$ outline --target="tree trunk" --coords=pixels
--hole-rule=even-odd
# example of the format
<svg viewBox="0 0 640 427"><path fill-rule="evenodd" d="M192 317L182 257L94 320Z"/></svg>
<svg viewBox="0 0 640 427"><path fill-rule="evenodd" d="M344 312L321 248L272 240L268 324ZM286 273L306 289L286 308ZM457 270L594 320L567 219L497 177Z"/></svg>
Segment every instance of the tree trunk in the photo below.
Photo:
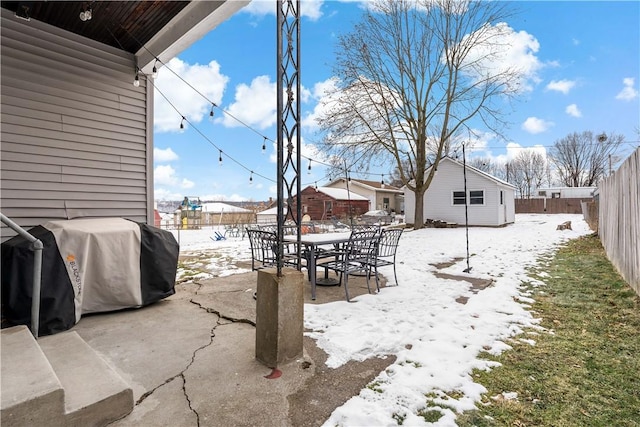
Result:
<svg viewBox="0 0 640 427"><path fill-rule="evenodd" d="M415 206L414 225L414 229L420 229L424 227L424 191L418 191L416 188L415 197Z"/></svg>

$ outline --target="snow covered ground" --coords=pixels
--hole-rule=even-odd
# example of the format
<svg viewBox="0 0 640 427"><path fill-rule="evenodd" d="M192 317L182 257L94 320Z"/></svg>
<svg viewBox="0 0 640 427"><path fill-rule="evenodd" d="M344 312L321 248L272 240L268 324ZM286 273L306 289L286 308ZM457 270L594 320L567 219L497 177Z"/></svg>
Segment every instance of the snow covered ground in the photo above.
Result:
<svg viewBox="0 0 640 427"><path fill-rule="evenodd" d="M495 363L477 358L481 351L499 353L510 348L510 344L535 345L535 334L523 333L524 328L537 326L537 320L528 310L531 300L522 286L523 282L537 283L527 276L527 269L536 266L540 257L551 253L561 243L591 232L581 215L536 215L520 214L513 225L502 228L470 228L468 232L471 273L462 272L467 268L465 229L426 229L404 232L398 248L397 261L398 286L383 288L379 294L358 296L349 303L342 301L319 305L305 304L305 327L312 331L308 333L328 355L327 366L338 367L349 361L394 355L398 360L376 378L373 383L336 410L324 426L397 425L397 419L410 426L432 425L443 426L455 425L456 412L473 408L486 389L473 381L473 368L490 369ZM220 276L248 271L234 267L232 261L251 259L248 239L232 238L221 241L210 240L213 230L180 231L181 254L206 252L205 275ZM438 272L491 280L491 286L481 290L473 289L467 281L438 278L433 273ZM430 410L440 411L443 415L434 425L417 414L428 406ZM556 231L557 224L571 220L573 230ZM461 258L449 267L437 269L433 264L447 262ZM392 268L386 267L380 271L393 282Z"/></svg>

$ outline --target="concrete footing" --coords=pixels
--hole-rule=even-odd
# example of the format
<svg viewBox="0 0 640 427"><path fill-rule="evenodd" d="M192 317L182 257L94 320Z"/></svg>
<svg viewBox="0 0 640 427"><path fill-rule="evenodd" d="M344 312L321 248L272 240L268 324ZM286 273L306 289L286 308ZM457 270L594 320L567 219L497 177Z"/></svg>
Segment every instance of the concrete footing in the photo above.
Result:
<svg viewBox="0 0 640 427"><path fill-rule="evenodd" d="M278 277L276 269L267 269L258 271L257 288L256 327L256 358L268 367L275 368L279 365L300 357L303 353L303 333L304 329L303 316L304 297L303 293L304 273L291 268L282 268L282 275Z"/></svg>

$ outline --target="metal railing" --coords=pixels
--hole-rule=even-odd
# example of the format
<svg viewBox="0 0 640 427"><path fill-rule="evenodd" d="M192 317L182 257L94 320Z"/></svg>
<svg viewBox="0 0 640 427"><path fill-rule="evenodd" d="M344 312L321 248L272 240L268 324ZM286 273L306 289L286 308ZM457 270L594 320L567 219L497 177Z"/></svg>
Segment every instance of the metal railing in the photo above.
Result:
<svg viewBox="0 0 640 427"><path fill-rule="evenodd" d="M41 284L42 262L42 257L43 245L42 241L36 238L3 214L0 212L0 220L14 231L27 240L32 243L32 248L34 252L33 279L31 318L31 331L34 337L38 338L40 304Z"/></svg>

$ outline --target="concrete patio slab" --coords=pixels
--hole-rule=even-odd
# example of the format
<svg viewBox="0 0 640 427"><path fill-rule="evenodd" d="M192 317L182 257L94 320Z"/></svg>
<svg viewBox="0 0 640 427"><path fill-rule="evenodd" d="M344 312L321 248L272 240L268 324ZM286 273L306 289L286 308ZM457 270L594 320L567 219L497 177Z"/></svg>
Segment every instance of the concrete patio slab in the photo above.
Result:
<svg viewBox="0 0 640 427"><path fill-rule="evenodd" d="M256 302L253 297L257 282L257 274L253 272L176 285L176 294L165 300L144 308L84 317L73 329L121 375L133 389L136 405L130 414L110 425L122 426L320 426L334 410L355 395L378 374L394 361L393 357L348 363L337 369L326 368L326 354L315 345L315 341L305 337L303 356L279 367L274 371L255 359L255 324ZM310 300L310 287L307 282L304 289L305 303L321 304L345 299L343 287L317 287L317 301ZM350 278L349 290L352 297L367 292L364 278Z"/></svg>

